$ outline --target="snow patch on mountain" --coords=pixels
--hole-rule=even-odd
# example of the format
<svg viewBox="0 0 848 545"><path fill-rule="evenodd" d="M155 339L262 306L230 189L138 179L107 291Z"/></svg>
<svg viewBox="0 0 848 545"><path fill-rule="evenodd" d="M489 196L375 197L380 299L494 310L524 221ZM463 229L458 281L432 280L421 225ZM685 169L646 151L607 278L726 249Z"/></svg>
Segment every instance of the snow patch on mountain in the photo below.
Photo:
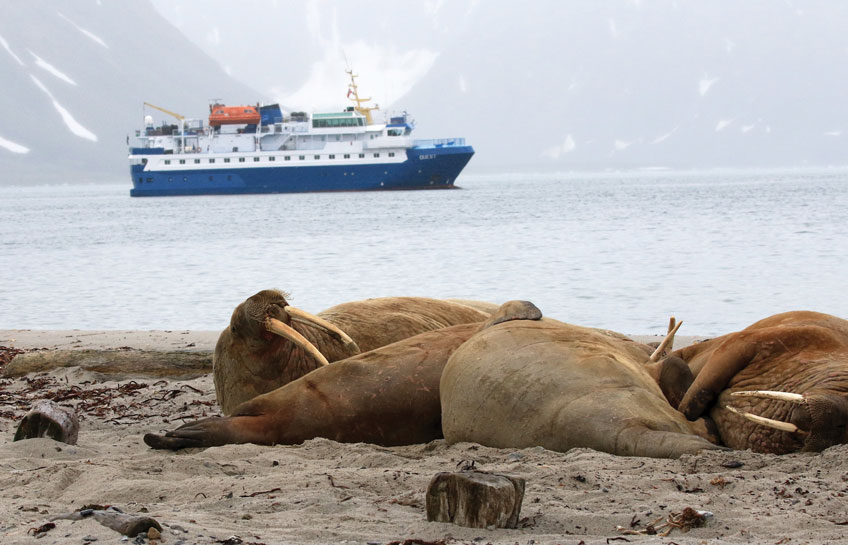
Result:
<svg viewBox="0 0 848 545"><path fill-rule="evenodd" d="M542 151L541 155L553 159L557 159L561 156L573 152L576 148L576 143L572 135L568 134L563 143L546 149Z"/></svg>
<svg viewBox="0 0 848 545"><path fill-rule="evenodd" d="M0 136L0 147L9 151L13 153L24 154L28 153L30 151L29 148L17 143L6 139Z"/></svg>
<svg viewBox="0 0 848 545"><path fill-rule="evenodd" d="M24 66L24 62L13 52L8 43L3 37L4 36L0 35L0 43L4 48L12 57L19 65Z"/></svg>
<svg viewBox="0 0 848 545"><path fill-rule="evenodd" d="M699 93L702 97L706 95L710 90L715 83L719 81L719 78L710 78L705 75L699 82Z"/></svg>
<svg viewBox="0 0 848 545"><path fill-rule="evenodd" d="M721 119L717 124L715 128L715 132L719 132L723 130L733 123L734 119Z"/></svg>
<svg viewBox="0 0 848 545"><path fill-rule="evenodd" d="M678 129L680 127L675 127L670 131L656 138L652 141L651 140L651 144L658 144L666 140L672 136Z"/></svg>
<svg viewBox="0 0 848 545"><path fill-rule="evenodd" d="M68 18L60 12L57 11L57 15L69 23L77 29L81 33L98 44L107 49L109 49L109 47L103 39L91 32L81 27Z"/></svg>
<svg viewBox="0 0 848 545"><path fill-rule="evenodd" d="M95 142L98 140L97 136L74 119L70 112L57 101L47 87L33 75L29 75L33 81L51 100L54 107L60 115L64 123L73 134L81 138Z"/></svg>
<svg viewBox="0 0 848 545"><path fill-rule="evenodd" d="M36 65L41 68L48 72L54 76L70 84L76 86L77 84L76 82L64 73L53 66L37 55L32 51L28 50L30 54L34 57Z"/></svg>

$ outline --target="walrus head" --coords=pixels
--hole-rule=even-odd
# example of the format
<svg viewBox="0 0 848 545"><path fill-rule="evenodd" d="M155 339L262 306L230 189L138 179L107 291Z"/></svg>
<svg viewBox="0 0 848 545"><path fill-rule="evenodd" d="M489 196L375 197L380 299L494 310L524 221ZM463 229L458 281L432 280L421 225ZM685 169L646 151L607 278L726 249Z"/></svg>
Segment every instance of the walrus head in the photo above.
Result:
<svg viewBox="0 0 848 545"><path fill-rule="evenodd" d="M249 298L235 309L231 318L230 328L233 335L241 338L250 343L271 343L277 336L288 340L311 355L322 365L328 365L327 360L315 346L293 327L293 322L305 324L323 331L339 342L343 343L352 355L358 354L360 350L354 341L339 328L320 318L300 309L290 306L287 301L288 294L278 290L263 290Z"/></svg>
<svg viewBox="0 0 848 545"><path fill-rule="evenodd" d="M794 404L800 410L792 411L789 421L770 419L740 410L730 405L725 405L726 409L760 425L803 436L804 444L802 451L817 452L838 444L848 443L848 401L843 396L830 392L802 394L774 391L757 390L759 391L738 391L730 393L732 397L752 397Z"/></svg>

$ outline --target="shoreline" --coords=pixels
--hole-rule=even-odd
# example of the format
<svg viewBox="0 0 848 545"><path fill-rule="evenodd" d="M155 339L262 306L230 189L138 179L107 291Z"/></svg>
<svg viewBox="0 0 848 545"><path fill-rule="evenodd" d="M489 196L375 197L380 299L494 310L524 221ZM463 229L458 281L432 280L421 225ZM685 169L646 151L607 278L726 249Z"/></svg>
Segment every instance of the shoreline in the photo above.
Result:
<svg viewBox="0 0 848 545"><path fill-rule="evenodd" d="M0 346L23 349L76 349L103 350L132 348L142 350L165 351L213 352L221 331L203 330L50 330L25 329L0 329ZM676 335L674 341L675 348L681 348L710 337L693 335ZM662 341L663 335L627 335L635 341L645 343Z"/></svg>

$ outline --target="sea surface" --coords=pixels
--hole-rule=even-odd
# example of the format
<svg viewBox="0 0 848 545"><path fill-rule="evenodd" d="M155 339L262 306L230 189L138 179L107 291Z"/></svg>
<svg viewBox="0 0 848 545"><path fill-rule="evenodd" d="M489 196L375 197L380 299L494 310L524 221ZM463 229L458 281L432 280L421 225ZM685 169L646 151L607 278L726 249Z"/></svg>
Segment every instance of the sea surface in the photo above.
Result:
<svg viewBox="0 0 848 545"><path fill-rule="evenodd" d="M0 208L0 329L224 329L236 304L261 289L276 288L290 292L292 304L314 312L345 301L394 295L470 298L498 302L514 299L532 300L548 316L573 323L635 334L663 333L670 315L684 321L681 335L715 335L737 330L774 313L797 309L817 310L848 318L848 169L814 170L462 175L459 190L204 197L129 198L129 182L112 185L63 185L3 188Z"/></svg>

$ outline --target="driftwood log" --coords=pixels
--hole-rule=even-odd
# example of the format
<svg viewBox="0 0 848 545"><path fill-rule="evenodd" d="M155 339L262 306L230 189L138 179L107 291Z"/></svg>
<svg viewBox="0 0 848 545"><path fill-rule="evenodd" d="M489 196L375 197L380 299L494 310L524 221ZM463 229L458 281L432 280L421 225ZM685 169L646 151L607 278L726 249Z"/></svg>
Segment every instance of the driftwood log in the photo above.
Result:
<svg viewBox="0 0 848 545"><path fill-rule="evenodd" d="M525 482L522 478L472 471L442 472L435 475L429 484L426 495L427 520L433 522L448 522L463 526L477 528L516 528L525 491Z"/></svg>
<svg viewBox="0 0 848 545"><path fill-rule="evenodd" d="M95 374L101 379L120 380L138 377L186 380L212 373L212 352L162 351L131 350L52 350L31 352L18 355L4 368L3 377L14 378L24 376L30 373L47 372L66 367L78 367Z"/></svg>
<svg viewBox="0 0 848 545"><path fill-rule="evenodd" d="M50 400L43 400L34 404L31 410L23 417L16 431L13 441L35 438L46 437L72 445L77 444L79 428L79 421L73 409L63 407Z"/></svg>

